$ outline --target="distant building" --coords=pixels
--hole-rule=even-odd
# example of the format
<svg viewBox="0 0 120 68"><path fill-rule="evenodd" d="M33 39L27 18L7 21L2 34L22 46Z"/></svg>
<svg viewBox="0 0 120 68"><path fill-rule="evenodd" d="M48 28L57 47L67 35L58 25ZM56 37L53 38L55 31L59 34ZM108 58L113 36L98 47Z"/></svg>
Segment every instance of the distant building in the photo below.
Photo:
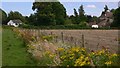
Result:
<svg viewBox="0 0 120 68"><path fill-rule="evenodd" d="M102 13L100 17L99 16L100 22L98 24L99 27L110 27L110 26L113 21L113 13L108 10L109 11L103 12Z"/></svg>
<svg viewBox="0 0 120 68"><path fill-rule="evenodd" d="M91 22L90 23L89 21L88 26L92 27L92 25L96 25L98 23L95 21Z"/></svg>
<svg viewBox="0 0 120 68"><path fill-rule="evenodd" d="M22 21L20 20L10 20L7 24L7 25L17 27L21 24L22 24Z"/></svg>

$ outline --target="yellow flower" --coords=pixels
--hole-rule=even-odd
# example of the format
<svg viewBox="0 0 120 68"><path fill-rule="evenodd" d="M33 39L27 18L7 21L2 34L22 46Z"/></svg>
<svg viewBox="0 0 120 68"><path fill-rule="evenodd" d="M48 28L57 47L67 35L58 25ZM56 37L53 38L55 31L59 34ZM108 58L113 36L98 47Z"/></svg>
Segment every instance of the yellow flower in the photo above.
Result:
<svg viewBox="0 0 120 68"><path fill-rule="evenodd" d="M105 62L106 65L108 65L112 64L112 61L109 61Z"/></svg>
<svg viewBox="0 0 120 68"><path fill-rule="evenodd" d="M85 61L89 60L87 56L85 59Z"/></svg>
<svg viewBox="0 0 120 68"><path fill-rule="evenodd" d="M98 52L95 54L100 55L105 53L105 50L102 50Z"/></svg>
<svg viewBox="0 0 120 68"><path fill-rule="evenodd" d="M82 66L86 64L86 61L84 61L79 65Z"/></svg>
<svg viewBox="0 0 120 68"><path fill-rule="evenodd" d="M119 56L117 54L113 54L112 57L114 57Z"/></svg>
<svg viewBox="0 0 120 68"><path fill-rule="evenodd" d="M63 49L65 48L59 48L56 50L61 51L65 50Z"/></svg>
<svg viewBox="0 0 120 68"><path fill-rule="evenodd" d="M66 56L62 56L59 58L64 59L66 58Z"/></svg>
<svg viewBox="0 0 120 68"><path fill-rule="evenodd" d="M88 66L90 63L91 62L87 62Z"/></svg>
<svg viewBox="0 0 120 68"><path fill-rule="evenodd" d="M96 53L92 52L92 56L93 55Z"/></svg>
<svg viewBox="0 0 120 68"><path fill-rule="evenodd" d="M69 58L71 59L75 58L73 57L73 56Z"/></svg>
<svg viewBox="0 0 120 68"><path fill-rule="evenodd" d="M46 51L45 54L50 55L52 53L50 51Z"/></svg>
<svg viewBox="0 0 120 68"><path fill-rule="evenodd" d="M81 48L82 51L85 51L85 48Z"/></svg>
<svg viewBox="0 0 120 68"><path fill-rule="evenodd" d="M54 54L50 54L50 58L54 58L56 56Z"/></svg>
<svg viewBox="0 0 120 68"><path fill-rule="evenodd" d="M75 52L79 52L80 50L80 48L78 47L74 47L70 49L70 51Z"/></svg>

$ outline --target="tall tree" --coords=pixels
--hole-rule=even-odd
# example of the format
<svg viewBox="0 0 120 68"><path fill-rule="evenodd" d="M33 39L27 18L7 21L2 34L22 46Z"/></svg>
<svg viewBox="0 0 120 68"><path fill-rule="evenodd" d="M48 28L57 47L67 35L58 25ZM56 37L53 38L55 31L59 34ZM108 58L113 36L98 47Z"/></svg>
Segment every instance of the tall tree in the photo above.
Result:
<svg viewBox="0 0 120 68"><path fill-rule="evenodd" d="M74 16L75 14L74 21L75 21L74 24L79 24L79 17L77 12L75 8L74 9Z"/></svg>
<svg viewBox="0 0 120 68"><path fill-rule="evenodd" d="M18 19L22 21L22 22L26 22L25 18L22 16L22 14L17 11L12 12L14 11L10 11L10 13L8 15L8 21L11 20Z"/></svg>
<svg viewBox="0 0 120 68"><path fill-rule="evenodd" d="M36 17L35 21L35 25L56 25L54 24L60 25L64 24L65 19L66 15L66 12L64 6L59 2L34 2L32 8L34 12L36 9L35 17Z"/></svg>
<svg viewBox="0 0 120 68"><path fill-rule="evenodd" d="M74 9L74 14L77 18L78 16L78 14L75 8Z"/></svg>
<svg viewBox="0 0 120 68"><path fill-rule="evenodd" d="M6 24L7 16L6 12L4 10L0 9L0 22L2 22L2 24Z"/></svg>
<svg viewBox="0 0 120 68"><path fill-rule="evenodd" d="M86 22L87 20L87 16L84 15L85 13L83 6L84 5L81 5L78 10L79 12L79 17L80 21L79 19L79 24L82 22Z"/></svg>
<svg viewBox="0 0 120 68"><path fill-rule="evenodd" d="M105 13L108 9L109 10L107 5L105 5L104 9Z"/></svg>
<svg viewBox="0 0 120 68"><path fill-rule="evenodd" d="M83 5L81 5L78 10L79 12L79 16L83 16L85 12L84 11Z"/></svg>
<svg viewBox="0 0 120 68"><path fill-rule="evenodd" d="M64 25L67 14L66 15L66 10L63 5L59 2L52 2L53 13L54 13L57 26L58 25Z"/></svg>

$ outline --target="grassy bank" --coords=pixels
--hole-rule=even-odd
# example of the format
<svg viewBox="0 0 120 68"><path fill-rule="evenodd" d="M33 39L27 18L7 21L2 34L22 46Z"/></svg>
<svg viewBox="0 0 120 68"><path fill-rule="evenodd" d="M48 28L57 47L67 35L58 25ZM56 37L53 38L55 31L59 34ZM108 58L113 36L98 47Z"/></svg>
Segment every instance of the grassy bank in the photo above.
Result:
<svg viewBox="0 0 120 68"><path fill-rule="evenodd" d="M3 56L2 61L2 65L5 66L31 66L35 65L35 64L30 56L30 54L28 54L26 50L27 50L25 46L25 44L23 40L19 37L17 35L15 32L13 32L11 28L3 28L2 35L2 58Z"/></svg>

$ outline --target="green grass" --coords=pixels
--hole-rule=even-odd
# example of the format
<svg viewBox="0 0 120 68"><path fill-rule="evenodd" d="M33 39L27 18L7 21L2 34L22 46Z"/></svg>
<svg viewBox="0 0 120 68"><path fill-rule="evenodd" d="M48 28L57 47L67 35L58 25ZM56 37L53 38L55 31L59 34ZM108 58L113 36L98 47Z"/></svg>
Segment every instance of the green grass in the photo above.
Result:
<svg viewBox="0 0 120 68"><path fill-rule="evenodd" d="M2 66L2 29L0 25L0 66Z"/></svg>
<svg viewBox="0 0 120 68"><path fill-rule="evenodd" d="M3 28L2 33L2 66L34 66L35 64L35 63L31 57L31 55L27 53L24 41L19 37L18 37L16 33L11 30L13 29L7 28Z"/></svg>

